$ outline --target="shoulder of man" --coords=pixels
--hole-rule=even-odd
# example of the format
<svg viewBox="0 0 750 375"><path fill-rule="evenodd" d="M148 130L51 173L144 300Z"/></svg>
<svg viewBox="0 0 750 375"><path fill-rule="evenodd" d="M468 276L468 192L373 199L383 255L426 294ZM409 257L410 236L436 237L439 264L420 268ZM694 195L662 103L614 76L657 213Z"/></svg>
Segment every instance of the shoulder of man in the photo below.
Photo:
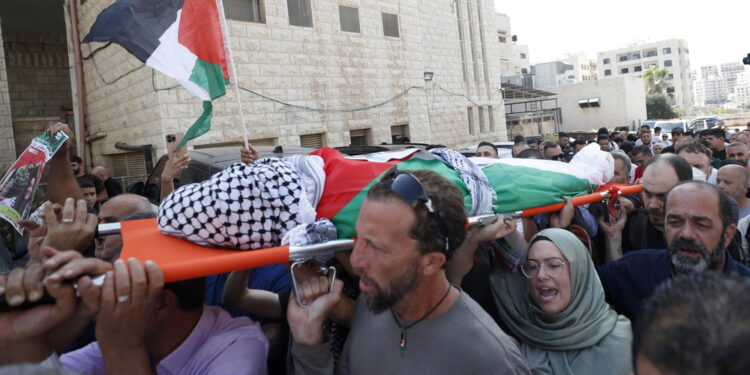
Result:
<svg viewBox="0 0 750 375"><path fill-rule="evenodd" d="M461 355L464 360L471 359L466 363L471 363L474 370L483 368L488 371L497 373L528 374L528 369L525 359L521 353L517 342L502 330L486 311L467 294L463 290L454 307L460 309L454 318L458 320L456 327L464 337L471 337L471 345L463 345L459 347L465 349Z"/></svg>

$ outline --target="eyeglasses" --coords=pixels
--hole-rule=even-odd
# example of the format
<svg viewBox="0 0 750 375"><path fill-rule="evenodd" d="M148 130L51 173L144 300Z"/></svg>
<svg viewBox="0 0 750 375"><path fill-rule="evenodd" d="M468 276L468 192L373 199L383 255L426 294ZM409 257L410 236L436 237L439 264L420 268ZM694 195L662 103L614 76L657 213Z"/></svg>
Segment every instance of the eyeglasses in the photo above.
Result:
<svg viewBox="0 0 750 375"><path fill-rule="evenodd" d="M391 176L391 190L403 200L414 208L422 201L429 214L437 224L444 239L445 249L446 254L450 251L447 229L443 220L433 207L431 199L427 195L420 181L412 174L396 170Z"/></svg>
<svg viewBox="0 0 750 375"><path fill-rule="evenodd" d="M560 154L548 157L551 159L549 160L564 160L564 154L560 153Z"/></svg>
<svg viewBox="0 0 750 375"><path fill-rule="evenodd" d="M553 278L559 277L562 273L564 269L564 265L568 263L556 258L545 259L542 263L532 260L528 260L521 265L521 270L525 277L530 279L537 276L540 268L544 268L546 274Z"/></svg>

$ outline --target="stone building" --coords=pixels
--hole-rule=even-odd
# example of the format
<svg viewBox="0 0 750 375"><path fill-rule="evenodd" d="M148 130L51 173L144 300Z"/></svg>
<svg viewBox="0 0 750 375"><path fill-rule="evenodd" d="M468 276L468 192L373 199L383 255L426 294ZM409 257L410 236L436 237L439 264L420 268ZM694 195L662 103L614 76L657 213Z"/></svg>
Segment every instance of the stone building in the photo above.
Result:
<svg viewBox="0 0 750 375"><path fill-rule="evenodd" d="M500 93L500 51L498 45L494 6L491 0L460 0L442 3L424 0L395 1L347 0L224 0L233 57L237 70L242 108L251 141L261 145L308 146L342 146L352 144L378 144L408 137L411 141L459 147L482 140L501 141L507 139L503 105ZM119 167L119 174L141 173L142 155L115 147L119 141L131 146L152 145L153 156L164 154L163 134L185 131L202 113L200 100L165 76L142 64L118 45L81 44L82 85L77 85L75 39L85 37L98 14L114 0L24 0L25 6L0 6L0 19L22 19L32 26L35 18L52 13L65 25L45 34L50 38L42 40L34 29L17 32L3 28L6 64L0 64L0 153L1 157L6 136L8 102L18 151L21 125L25 118L45 117L45 123L72 114L79 141L78 152L84 156L92 155L93 163ZM239 106L234 87L227 86L227 95L214 101L213 130L193 142L192 148L233 145L242 137ZM55 55L31 64L48 64L41 89L23 79L14 87L10 52L23 47L42 56ZM21 102L31 100L34 108L27 111ZM4 69L8 70L9 89L5 89ZM19 60L24 67L29 60Z"/></svg>

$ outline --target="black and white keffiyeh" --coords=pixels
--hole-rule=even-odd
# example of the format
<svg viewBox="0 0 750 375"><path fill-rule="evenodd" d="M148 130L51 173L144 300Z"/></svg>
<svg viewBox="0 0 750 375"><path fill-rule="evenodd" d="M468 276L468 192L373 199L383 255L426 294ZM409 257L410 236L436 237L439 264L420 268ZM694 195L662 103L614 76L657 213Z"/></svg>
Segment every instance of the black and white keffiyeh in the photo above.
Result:
<svg viewBox="0 0 750 375"><path fill-rule="evenodd" d="M179 188L163 200L158 210L158 226L162 233L185 239L201 245L235 249L257 249L278 246L286 232L299 225L314 222L314 213L300 212L300 202L304 194L299 175L289 164L277 159L259 159L251 165L237 163L216 174L204 182L186 185Z"/></svg>
<svg viewBox="0 0 750 375"><path fill-rule="evenodd" d="M472 200L472 209L468 216L492 213L492 201L495 197L495 193L482 169L477 166L470 160L460 153L451 149L440 147L428 151L439 158L448 165L458 172L462 180L469 189Z"/></svg>

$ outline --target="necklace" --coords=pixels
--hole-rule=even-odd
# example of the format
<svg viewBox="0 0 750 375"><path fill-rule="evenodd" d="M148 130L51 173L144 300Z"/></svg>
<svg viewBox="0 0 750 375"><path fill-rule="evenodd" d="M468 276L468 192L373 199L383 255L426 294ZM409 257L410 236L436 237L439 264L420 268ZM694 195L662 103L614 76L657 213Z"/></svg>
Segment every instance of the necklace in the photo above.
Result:
<svg viewBox="0 0 750 375"><path fill-rule="evenodd" d="M449 287L443 296L436 305L420 318L417 320L405 326L401 325L398 318L391 308L390 310L395 322L397 323L401 330L399 345L401 356L404 356L406 348L406 338L407 330L411 328L422 321L428 316L436 310L444 301L447 297L452 288L452 285L449 285Z"/></svg>

